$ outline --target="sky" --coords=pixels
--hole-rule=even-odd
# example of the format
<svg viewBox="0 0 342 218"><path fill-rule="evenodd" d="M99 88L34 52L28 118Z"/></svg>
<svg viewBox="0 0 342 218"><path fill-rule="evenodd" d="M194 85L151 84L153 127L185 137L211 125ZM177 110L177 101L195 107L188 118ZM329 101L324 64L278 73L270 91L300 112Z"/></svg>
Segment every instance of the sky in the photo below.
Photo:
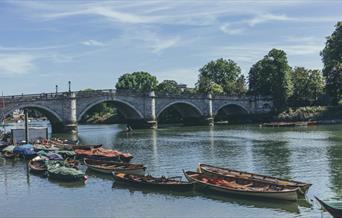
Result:
<svg viewBox="0 0 342 218"><path fill-rule="evenodd" d="M264 56L273 48L282 49L287 53L289 63L292 67L301 66L313 69L321 69L323 65L319 53L324 47L326 39L334 30L334 26L338 21L342 21L342 1L295 0L251 1L162 0L90 1L73 0L67 1L30 1L26 0L16 1L0 0L0 89L5 95L54 92L57 84L60 91L67 91L68 81L72 82L72 90L79 90L87 88L100 89L112 89L120 75L137 71L146 71L156 76L158 80L172 79L193 87L198 78L198 70L208 62L219 58L232 59L241 67L243 74L248 75L249 68Z"/></svg>

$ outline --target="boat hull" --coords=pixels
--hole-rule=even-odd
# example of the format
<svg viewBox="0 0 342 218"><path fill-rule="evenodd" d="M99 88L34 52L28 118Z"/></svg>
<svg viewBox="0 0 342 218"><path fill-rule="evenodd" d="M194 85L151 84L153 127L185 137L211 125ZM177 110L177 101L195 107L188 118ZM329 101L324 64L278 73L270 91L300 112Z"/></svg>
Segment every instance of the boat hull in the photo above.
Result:
<svg viewBox="0 0 342 218"><path fill-rule="evenodd" d="M90 170L101 173L106 174L112 174L113 171L118 173L118 172L126 174L139 175L144 176L145 174L146 167L145 167L141 164L130 164L126 163L114 162L101 161L95 160L86 159L85 158L84 163ZM107 168L106 166L102 166L102 164L107 165Z"/></svg>
<svg viewBox="0 0 342 218"><path fill-rule="evenodd" d="M172 191L189 191L193 189L193 183L172 184L161 184L155 183L139 182L132 180L127 179L116 176L114 172L113 174L115 181L116 182L121 184L124 185L132 186L141 188L154 189Z"/></svg>
<svg viewBox="0 0 342 218"><path fill-rule="evenodd" d="M226 168L216 167L214 168L220 169L224 171L225 170L228 172L234 172L234 175L230 176L225 175L220 173L213 172L201 166L204 166L215 167L213 166L203 164L199 164L198 169L197 171L206 175L213 176L218 176L229 177L234 178L232 177L239 178L237 177L245 178L256 181L258 181L271 184L275 184L290 187L298 188L298 194L305 195L312 184L299 182L298 181L281 179L279 178L263 175L239 171ZM271 182L273 181L277 180L276 181L278 182ZM292 184L289 183L294 183Z"/></svg>
<svg viewBox="0 0 342 218"><path fill-rule="evenodd" d="M184 174L188 181L191 182L195 183L195 188L201 190L207 190L230 196L230 195L234 195L251 197L267 199L275 199L279 200L296 201L298 198L297 192L296 190L283 192L260 192L246 191L228 188L201 182L202 181L194 180L192 177L188 176L186 172L184 172Z"/></svg>
<svg viewBox="0 0 342 218"><path fill-rule="evenodd" d="M324 209L330 213L334 218L342 218L342 209L338 209L331 206L327 204L321 200L319 198L315 197L316 199Z"/></svg>

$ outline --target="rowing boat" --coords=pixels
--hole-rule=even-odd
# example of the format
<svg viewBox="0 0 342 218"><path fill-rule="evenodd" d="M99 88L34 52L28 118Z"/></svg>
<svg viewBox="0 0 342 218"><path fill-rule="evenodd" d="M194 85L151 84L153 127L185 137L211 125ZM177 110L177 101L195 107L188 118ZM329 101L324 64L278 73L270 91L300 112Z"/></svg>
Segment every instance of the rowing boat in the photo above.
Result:
<svg viewBox="0 0 342 218"><path fill-rule="evenodd" d="M52 179L64 181L68 182L77 181L83 181L87 180L87 178L83 172L79 170L70 167L62 166L64 165L58 162L52 162L54 163L49 163L47 167L48 175L48 177Z"/></svg>
<svg viewBox="0 0 342 218"><path fill-rule="evenodd" d="M342 218L342 208L337 208L330 205L329 205L321 200L319 198L315 197L316 199L324 209L330 213L334 218Z"/></svg>
<svg viewBox="0 0 342 218"><path fill-rule="evenodd" d="M132 155L128 153L124 153L116 150L100 148L95 148L90 150L76 149L74 150L78 158L89 158L93 159L102 160L116 161L120 162L120 161L128 163L133 157Z"/></svg>
<svg viewBox="0 0 342 218"><path fill-rule="evenodd" d="M32 159L28 162L29 169L31 173L43 174L46 173L47 169L47 167L45 163L45 160L43 158L37 157Z"/></svg>
<svg viewBox="0 0 342 218"><path fill-rule="evenodd" d="M146 167L145 168L143 164L133 164L117 162L110 162L98 160L89 159L85 158L84 160L84 164L90 169L94 171L106 174L110 174L114 171L116 172L120 172L125 174L144 175Z"/></svg>
<svg viewBox="0 0 342 218"><path fill-rule="evenodd" d="M149 176L151 175L145 176L133 175L122 173L117 173L113 172L113 175L116 182L133 186L140 187L155 189L159 189L171 191L185 191L192 190L193 186L192 182L181 181L181 177L173 177L169 178L163 177L158 177L160 178Z"/></svg>
<svg viewBox="0 0 342 218"><path fill-rule="evenodd" d="M296 187L300 188L298 190L300 194L305 194L308 190L310 188L311 184L303 182L293 180L289 180L275 177L257 174L252 173L248 172L240 171L227 168L218 167L206 164L199 164L198 169L197 171L208 175L219 175L227 177L247 179L272 184L279 185L296 188Z"/></svg>
<svg viewBox="0 0 342 218"><path fill-rule="evenodd" d="M226 178L218 176L209 176L205 174L196 172L187 171L183 173L189 182L196 182L195 187L201 190L206 189L224 194L240 195L245 196L252 197L269 198L281 200L296 201L298 197L297 196L297 188L286 188L279 186L275 186L271 185L250 180L246 180L237 178Z"/></svg>

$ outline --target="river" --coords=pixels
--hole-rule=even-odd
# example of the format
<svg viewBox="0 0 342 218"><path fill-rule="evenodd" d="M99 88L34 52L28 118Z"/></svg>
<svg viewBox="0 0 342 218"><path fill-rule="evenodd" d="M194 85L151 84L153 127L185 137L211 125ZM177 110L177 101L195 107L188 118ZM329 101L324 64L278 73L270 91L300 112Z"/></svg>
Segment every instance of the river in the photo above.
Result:
<svg viewBox="0 0 342 218"><path fill-rule="evenodd" d="M82 143L102 143L104 147L117 149L134 155L133 163L144 163L147 167L147 172L153 175L177 176L182 174L182 169L195 170L197 164L201 162L215 165L228 166L232 168L305 181L313 184L307 196L307 200L302 199L297 202L279 202L271 200L257 200L234 197L225 197L207 193L199 193L195 192L181 193L164 192L120 186L115 184L110 176L105 176L87 171L88 179L85 185L56 182L41 177L28 174L25 163L19 160L13 161L0 158L0 217L194 217L198 218L223 217L322 217L322 212L316 202L311 200L314 195L323 199L336 200L342 200L342 125L329 125L309 127L283 128L261 128L251 125L216 126L212 127L177 127L161 128L157 130L137 130L128 134L122 131L125 126L113 125L80 125L79 130L79 138ZM323 217L330 217L327 213L323 211Z"/></svg>

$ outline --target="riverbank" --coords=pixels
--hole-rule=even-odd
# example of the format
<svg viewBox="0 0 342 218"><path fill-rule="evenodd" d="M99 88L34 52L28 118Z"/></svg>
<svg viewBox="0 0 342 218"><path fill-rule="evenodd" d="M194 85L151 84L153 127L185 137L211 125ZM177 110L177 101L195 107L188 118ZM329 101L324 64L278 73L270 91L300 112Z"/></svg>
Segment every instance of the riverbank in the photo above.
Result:
<svg viewBox="0 0 342 218"><path fill-rule="evenodd" d="M290 108L287 110L279 114L274 117L274 121L281 122L291 122L314 121L318 121L318 124L325 124L342 123L342 106L340 105L338 106L312 106L308 107Z"/></svg>

